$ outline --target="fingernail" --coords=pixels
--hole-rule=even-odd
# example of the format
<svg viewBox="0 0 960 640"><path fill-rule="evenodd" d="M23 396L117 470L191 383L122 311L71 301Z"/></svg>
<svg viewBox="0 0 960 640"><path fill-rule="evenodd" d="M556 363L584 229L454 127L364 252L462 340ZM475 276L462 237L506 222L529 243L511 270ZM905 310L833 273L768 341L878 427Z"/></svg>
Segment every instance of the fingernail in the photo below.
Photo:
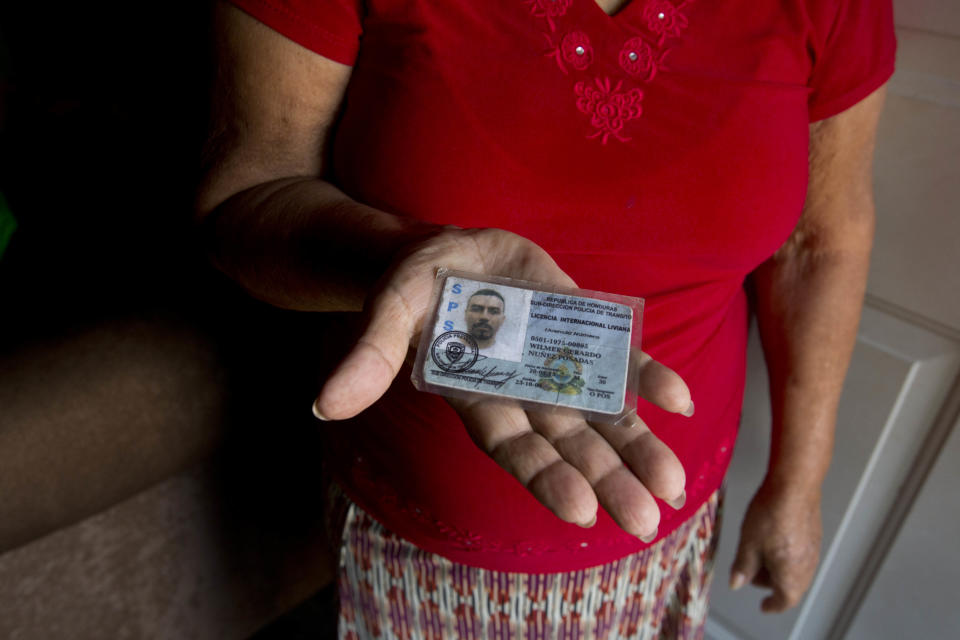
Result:
<svg viewBox="0 0 960 640"><path fill-rule="evenodd" d="M692 399L688 407L685 411L683 411L681 415L685 416L686 417L692 417L694 414L695 409L694 405L694 401L693 403Z"/></svg>
<svg viewBox="0 0 960 640"><path fill-rule="evenodd" d="M646 536L637 536L641 541L648 544L652 542L657 536L658 532L658 528L655 528L652 533Z"/></svg>
<svg viewBox="0 0 960 640"><path fill-rule="evenodd" d="M578 526L585 528L591 528L596 524L597 520L597 516L595 515L589 523L585 524L578 523Z"/></svg>
<svg viewBox="0 0 960 640"><path fill-rule="evenodd" d="M740 589L745 583L746 579L744 575L740 573L734 573L731 578L730 583L730 588L735 591Z"/></svg>
<svg viewBox="0 0 960 640"><path fill-rule="evenodd" d="M313 415L318 419L322 421L329 421L330 419L323 415L319 409L318 406L319 399L313 403L312 408Z"/></svg>
<svg viewBox="0 0 960 640"><path fill-rule="evenodd" d="M666 501L669 506L676 510L680 509L685 505L686 499L686 494L684 490L679 497L671 501Z"/></svg>

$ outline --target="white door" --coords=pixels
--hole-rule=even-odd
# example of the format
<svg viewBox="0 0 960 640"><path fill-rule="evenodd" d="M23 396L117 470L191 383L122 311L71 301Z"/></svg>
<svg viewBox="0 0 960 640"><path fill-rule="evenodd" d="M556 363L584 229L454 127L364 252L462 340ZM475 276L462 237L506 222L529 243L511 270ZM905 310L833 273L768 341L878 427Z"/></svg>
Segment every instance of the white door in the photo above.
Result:
<svg viewBox="0 0 960 640"><path fill-rule="evenodd" d="M960 537L960 273L960 3L953 0L903 0L895 4L899 43L898 69L891 83L878 143L876 177L878 228L865 312L840 408L835 453L823 494L824 537L820 570L804 601L795 610L779 615L760 614L759 603L766 591L747 587L734 594L726 586L744 512L766 469L769 440L769 404L766 398L766 374L755 334L749 351L750 366L741 433L728 480L728 497L707 636L715 640L771 640L960 638L960 556L955 550Z"/></svg>

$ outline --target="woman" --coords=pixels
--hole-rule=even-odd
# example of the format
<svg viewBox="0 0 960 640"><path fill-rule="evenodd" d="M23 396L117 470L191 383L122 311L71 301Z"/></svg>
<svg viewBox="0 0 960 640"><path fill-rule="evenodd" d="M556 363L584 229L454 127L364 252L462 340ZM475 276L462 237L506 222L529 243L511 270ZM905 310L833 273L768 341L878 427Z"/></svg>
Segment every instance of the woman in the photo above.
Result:
<svg viewBox="0 0 960 640"><path fill-rule="evenodd" d="M675 637L702 633L721 482L732 452L742 397L748 306L744 285L749 277L771 377L774 435L770 468L744 522L731 586L750 581L773 589L762 609L775 612L796 605L812 578L820 543L819 491L829 461L836 406L854 338L864 289L873 223L869 179L873 138L894 51L889 5L869 0L809 0L795 4L666 0L510 0L479 3L369 0L240 0L218 8L221 70L215 153L197 204L217 266L266 302L296 310L364 310L364 331L319 393L313 410L327 425L335 501L346 509L341 560L341 637L555 637ZM645 297L640 413L630 428L617 428L477 402L449 402L412 391L404 360L423 320L437 266Z"/></svg>

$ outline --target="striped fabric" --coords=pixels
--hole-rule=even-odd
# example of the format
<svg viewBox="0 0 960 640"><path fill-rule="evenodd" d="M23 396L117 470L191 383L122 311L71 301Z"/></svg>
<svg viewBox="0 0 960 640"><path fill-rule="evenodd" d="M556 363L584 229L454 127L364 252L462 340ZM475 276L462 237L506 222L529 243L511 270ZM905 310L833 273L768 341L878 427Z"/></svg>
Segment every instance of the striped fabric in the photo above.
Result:
<svg viewBox="0 0 960 640"><path fill-rule="evenodd" d="M459 564L422 550L384 528L334 487L329 504L342 515L339 582L340 607L339 638L343 640L392 639L413 640L494 640L683 639L702 638L719 523L721 492L716 492L683 526L651 547L611 563L579 571L554 574L529 574L492 571Z"/></svg>

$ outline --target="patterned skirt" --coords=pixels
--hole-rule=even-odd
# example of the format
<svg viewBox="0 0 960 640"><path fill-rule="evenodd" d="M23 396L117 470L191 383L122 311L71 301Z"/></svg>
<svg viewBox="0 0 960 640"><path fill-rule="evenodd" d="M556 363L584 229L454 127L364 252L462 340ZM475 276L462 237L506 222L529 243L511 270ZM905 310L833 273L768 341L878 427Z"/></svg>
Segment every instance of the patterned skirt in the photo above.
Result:
<svg viewBox="0 0 960 640"><path fill-rule="evenodd" d="M333 483L329 490L330 524L339 524L340 552L338 582L340 605L338 635L341 640L393 639L412 640L531 640L698 639L703 637L723 492L719 490L680 528L647 549L610 563L578 571L550 574L530 574L493 571L456 563L441 556L424 551L386 529L355 504Z"/></svg>

